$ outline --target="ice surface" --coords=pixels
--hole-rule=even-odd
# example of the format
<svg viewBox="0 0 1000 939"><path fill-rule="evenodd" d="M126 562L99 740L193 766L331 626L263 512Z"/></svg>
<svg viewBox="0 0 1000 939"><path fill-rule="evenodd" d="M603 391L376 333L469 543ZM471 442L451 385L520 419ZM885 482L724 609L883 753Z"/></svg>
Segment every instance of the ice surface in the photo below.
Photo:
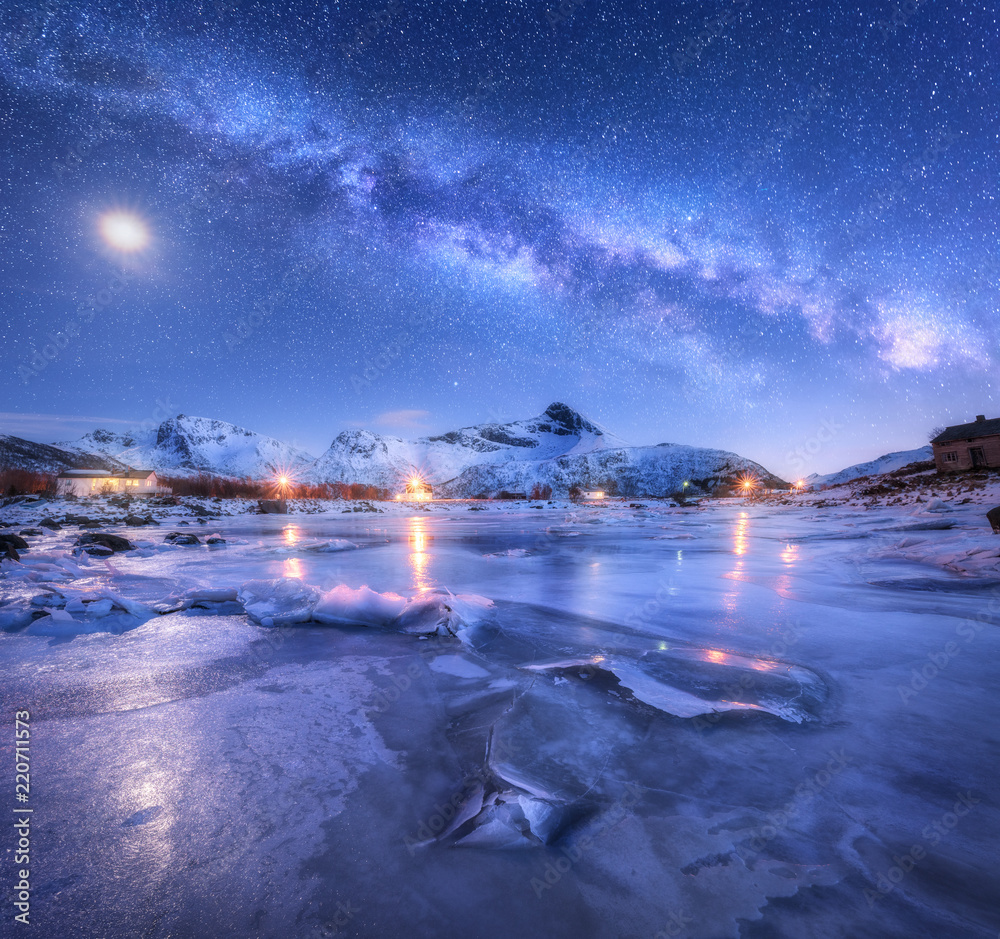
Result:
<svg viewBox="0 0 1000 939"><path fill-rule="evenodd" d="M38 793L38 935L424 936L653 938L660 932L697 939L918 936L995 938L1000 804L996 744L987 719L999 686L1000 547L977 507L949 502L888 509L708 506L698 509L548 506L540 511L503 505L472 513L439 505L374 514L212 518L225 550L141 543L136 551L101 560L72 556L73 527L39 538L21 562L0 563L0 696L8 713L25 705L38 712L31 739L45 776ZM886 878L914 844L925 852L898 883ZM960 794L979 801L934 841ZM30 528L48 507L9 517ZM357 911L346 924L337 921L339 902Z"/></svg>
<svg viewBox="0 0 1000 939"><path fill-rule="evenodd" d="M472 679L486 677L490 673L463 656L451 655L442 655L433 659L428 665L431 670L461 678L468 678Z"/></svg>

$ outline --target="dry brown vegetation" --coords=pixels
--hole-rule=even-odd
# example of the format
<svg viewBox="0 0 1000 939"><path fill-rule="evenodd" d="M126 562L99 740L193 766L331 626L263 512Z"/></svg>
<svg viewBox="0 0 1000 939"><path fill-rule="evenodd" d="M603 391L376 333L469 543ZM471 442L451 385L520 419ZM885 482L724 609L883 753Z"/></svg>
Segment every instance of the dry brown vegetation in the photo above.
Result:
<svg viewBox="0 0 1000 939"><path fill-rule="evenodd" d="M40 473L21 469L0 469L0 495L11 496L30 494L45 495L54 495L56 487L56 477L51 474Z"/></svg>
<svg viewBox="0 0 1000 939"><path fill-rule="evenodd" d="M314 485L290 483L283 487L271 480L240 479L203 474L191 477L177 477L159 476L161 483L171 488L175 496L184 497L271 499L281 497L301 499L353 499L357 500L388 499L392 497L388 490L362 484L328 483Z"/></svg>

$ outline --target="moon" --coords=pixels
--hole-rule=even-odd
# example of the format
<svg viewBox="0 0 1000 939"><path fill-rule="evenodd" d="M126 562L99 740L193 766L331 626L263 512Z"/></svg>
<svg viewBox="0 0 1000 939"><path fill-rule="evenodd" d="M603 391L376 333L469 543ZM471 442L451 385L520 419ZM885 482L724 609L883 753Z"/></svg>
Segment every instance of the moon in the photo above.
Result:
<svg viewBox="0 0 1000 939"><path fill-rule="evenodd" d="M144 221L136 215L121 211L113 211L103 215L100 220L100 231L103 238L110 247L125 253L132 253L142 250L150 243L150 233Z"/></svg>

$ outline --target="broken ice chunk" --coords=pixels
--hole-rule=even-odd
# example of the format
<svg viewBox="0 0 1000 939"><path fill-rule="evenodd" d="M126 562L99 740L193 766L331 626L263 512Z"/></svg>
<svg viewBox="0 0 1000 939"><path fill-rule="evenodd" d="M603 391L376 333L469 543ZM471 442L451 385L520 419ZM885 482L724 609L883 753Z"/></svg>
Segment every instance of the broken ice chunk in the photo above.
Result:
<svg viewBox="0 0 1000 939"><path fill-rule="evenodd" d="M230 587L195 587L177 594L173 594L154 605L154 609L162 614L193 609L205 610L221 615L242 612L244 608L239 604L237 589Z"/></svg>
<svg viewBox="0 0 1000 939"><path fill-rule="evenodd" d="M487 598L472 594L456 595L445 588L436 588L411 599L398 617L397 624L404 632L429 635L456 636L486 619L493 612L494 604Z"/></svg>
<svg viewBox="0 0 1000 939"><path fill-rule="evenodd" d="M334 624L339 623L372 626L384 626L400 615L406 605L406 599L394 593L379 593L364 585L354 590L346 585L340 585L323 594L313 611L313 619L322 623Z"/></svg>
<svg viewBox="0 0 1000 939"><path fill-rule="evenodd" d="M238 597L251 619L263 626L280 626L308 622L312 617L313 609L319 597L319 591L295 578L281 578L273 580L255 580L244 583L238 592Z"/></svg>

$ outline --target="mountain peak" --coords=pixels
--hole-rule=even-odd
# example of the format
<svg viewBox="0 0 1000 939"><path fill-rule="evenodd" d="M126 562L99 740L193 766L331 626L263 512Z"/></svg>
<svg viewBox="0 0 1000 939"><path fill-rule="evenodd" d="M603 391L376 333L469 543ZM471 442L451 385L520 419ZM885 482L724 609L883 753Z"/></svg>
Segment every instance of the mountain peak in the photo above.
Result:
<svg viewBox="0 0 1000 939"><path fill-rule="evenodd" d="M544 411L543 416L569 431L576 433L583 431L589 432L599 436L603 434L602 430L582 416L579 412L562 402L553 402Z"/></svg>

